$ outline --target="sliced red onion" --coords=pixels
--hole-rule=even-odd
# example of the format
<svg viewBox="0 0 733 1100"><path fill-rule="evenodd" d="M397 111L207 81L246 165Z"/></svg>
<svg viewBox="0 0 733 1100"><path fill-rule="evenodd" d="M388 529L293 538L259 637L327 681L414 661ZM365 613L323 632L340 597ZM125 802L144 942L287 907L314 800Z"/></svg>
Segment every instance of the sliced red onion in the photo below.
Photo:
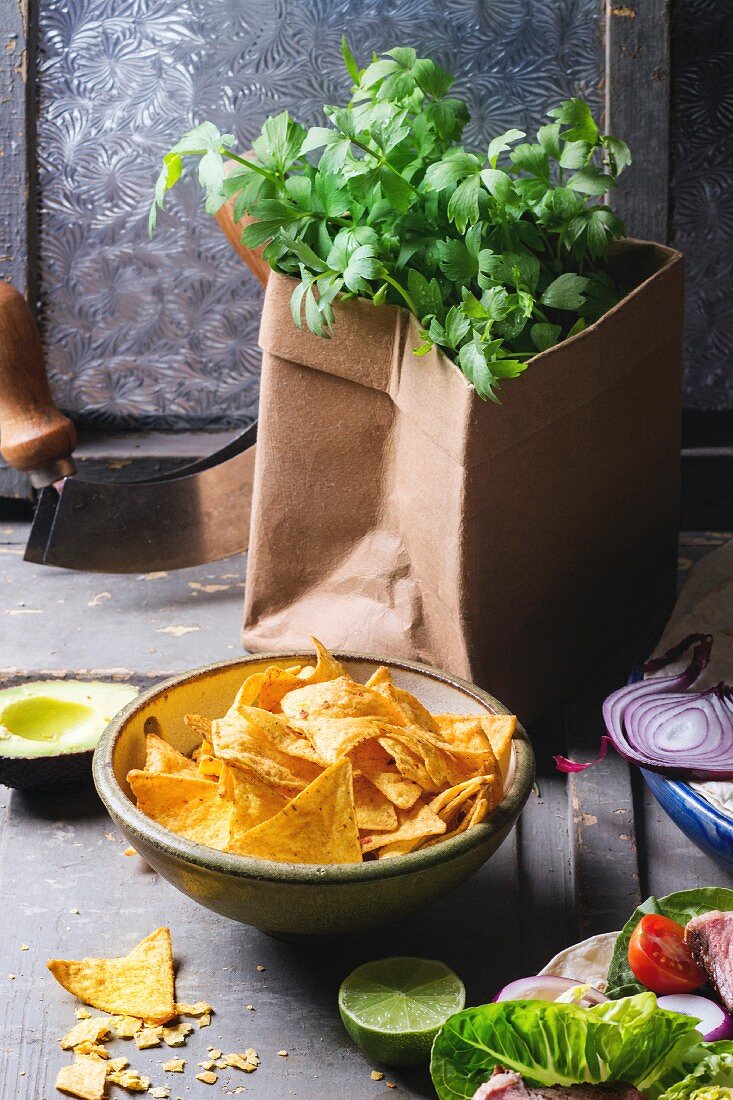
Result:
<svg viewBox="0 0 733 1100"><path fill-rule="evenodd" d="M648 662L643 671L654 672L679 659L690 647L695 646L688 667L678 674L636 681L611 694L604 703L603 712L608 736L603 738L597 760L581 764L564 757L555 757L557 769L564 772L580 771L604 758L609 740L620 755L630 762L647 769L660 772L671 778L733 780L733 689L723 683L708 692L695 693L688 691L708 664L713 638L709 635L695 634L687 637L662 657Z"/></svg>
<svg viewBox="0 0 733 1100"><path fill-rule="evenodd" d="M538 975L514 980L497 993L493 999L496 1002L515 1000L537 1000L554 1002L560 999L572 1001L571 991L582 988L583 993L578 999L578 1003L585 1006L600 1003L607 1000L604 994L592 987L574 979L552 975Z"/></svg>
<svg viewBox="0 0 733 1100"><path fill-rule="evenodd" d="M699 1029L703 1034L705 1041L711 1042L733 1038L733 1018L719 1005L710 999L693 994L677 994L659 997L657 1002L660 1008L690 1016L698 1020L700 1025Z"/></svg>

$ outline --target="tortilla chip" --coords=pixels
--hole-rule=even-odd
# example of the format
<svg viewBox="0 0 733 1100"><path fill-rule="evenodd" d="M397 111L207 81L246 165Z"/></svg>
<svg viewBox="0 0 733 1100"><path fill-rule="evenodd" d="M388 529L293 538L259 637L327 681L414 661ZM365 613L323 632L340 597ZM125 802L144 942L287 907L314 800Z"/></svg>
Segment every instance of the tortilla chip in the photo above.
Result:
<svg viewBox="0 0 733 1100"><path fill-rule="evenodd" d="M349 754L355 768L392 802L398 809L409 810L424 792L419 785L404 777L397 768L392 757L377 741L368 741L362 743Z"/></svg>
<svg viewBox="0 0 733 1100"><path fill-rule="evenodd" d="M279 813L286 805L288 800L279 790L254 776L233 768L229 769L233 786L233 806L227 850L236 853L240 853L240 848L247 834L255 827Z"/></svg>
<svg viewBox="0 0 733 1100"><path fill-rule="evenodd" d="M295 756L323 767L325 762L316 751L307 736L290 726L286 718L281 714L274 714L260 708L248 707L239 707L239 713L253 730L257 732L261 738L289 756Z"/></svg>
<svg viewBox="0 0 733 1100"><path fill-rule="evenodd" d="M209 743L206 751L210 751L211 734L212 720L197 714L186 714L184 717L184 723L196 734L201 737L202 743Z"/></svg>
<svg viewBox="0 0 733 1100"><path fill-rule="evenodd" d="M280 713L282 700L289 692L302 687L302 682L297 675L277 666L270 666L265 671L257 699L258 707L274 713Z"/></svg>
<svg viewBox="0 0 733 1100"><path fill-rule="evenodd" d="M355 776L353 780L353 789L357 823L359 830L387 832L396 829L398 825L398 817L394 806L387 797L383 794L368 780L362 776Z"/></svg>
<svg viewBox="0 0 733 1100"><path fill-rule="evenodd" d="M516 732L517 718L513 715L487 715L482 717L481 724L489 740L500 768L503 782L506 782L511 761L512 747L512 740Z"/></svg>
<svg viewBox="0 0 733 1100"><path fill-rule="evenodd" d="M343 717L301 721L298 726L308 738L318 757L326 763L331 763L348 754L362 742L371 739L377 739L392 727L376 719Z"/></svg>
<svg viewBox="0 0 733 1100"><path fill-rule="evenodd" d="M73 1049L85 1042L95 1043L99 1040L109 1038L111 1021L107 1015L106 1017L91 1017L80 1021L65 1035L59 1041L62 1049L66 1050Z"/></svg>
<svg viewBox="0 0 733 1100"><path fill-rule="evenodd" d="M333 680L299 687L285 696L282 701L282 710L294 724L325 718L376 718L397 726L405 725L405 717L397 706L378 692L369 689L344 675Z"/></svg>
<svg viewBox="0 0 733 1100"><path fill-rule="evenodd" d="M206 779L187 775L155 775L133 770L126 776L141 811L167 829L197 843L221 850L227 847L232 809L230 802L220 797L217 785Z"/></svg>
<svg viewBox="0 0 733 1100"><path fill-rule="evenodd" d="M146 739L146 750L145 771L152 774L157 774L161 773L170 774L195 772L196 764L165 741L160 737L154 734L147 734Z"/></svg>
<svg viewBox="0 0 733 1100"><path fill-rule="evenodd" d="M342 665L336 660L325 646L316 638L312 636L311 641L317 653L317 663L307 681L313 684L327 682L342 677L348 678L348 674ZM303 669L298 677L302 680L307 678L303 675Z"/></svg>
<svg viewBox="0 0 733 1100"><path fill-rule="evenodd" d="M103 1100L106 1077L106 1068L103 1061L89 1057L82 1057L72 1064L61 1067L57 1075L55 1083L56 1089L80 1100Z"/></svg>
<svg viewBox="0 0 733 1100"><path fill-rule="evenodd" d="M422 792L437 793L440 789L440 783L436 783L429 774L421 757L415 753L411 749L403 740L389 737L383 737L379 739L379 743L394 762L399 772L412 783L417 784Z"/></svg>
<svg viewBox="0 0 733 1100"><path fill-rule="evenodd" d="M86 1004L108 1013L137 1017L153 1024L163 1024L175 1016L173 957L169 928L161 927L142 940L128 956L116 958L85 958L79 961L54 959L47 963L48 968L59 983L73 995Z"/></svg>
<svg viewBox="0 0 733 1100"><path fill-rule="evenodd" d="M241 840L238 854L286 862L323 864L362 862L352 787L352 767L347 757L328 768L276 815L255 828Z"/></svg>
<svg viewBox="0 0 733 1100"><path fill-rule="evenodd" d="M398 829L390 833L379 834L375 833L363 838L361 843L362 851L366 853L376 850L390 844L413 841L417 844L431 836L446 833L446 823L425 804L419 801L407 814L402 816Z"/></svg>
<svg viewBox="0 0 733 1100"><path fill-rule="evenodd" d="M394 684L387 667L381 666L370 678L365 686L381 693L398 707L404 716L406 724L415 725L426 731L437 733L437 727L433 716L420 702L414 695Z"/></svg>
<svg viewBox="0 0 733 1100"><path fill-rule="evenodd" d="M231 711L226 717L213 723L212 735L215 756L261 777L272 784L289 788L292 794L302 790L320 774L321 768L312 762L289 755L281 750L264 736L262 729L255 726L240 714L232 716Z"/></svg>

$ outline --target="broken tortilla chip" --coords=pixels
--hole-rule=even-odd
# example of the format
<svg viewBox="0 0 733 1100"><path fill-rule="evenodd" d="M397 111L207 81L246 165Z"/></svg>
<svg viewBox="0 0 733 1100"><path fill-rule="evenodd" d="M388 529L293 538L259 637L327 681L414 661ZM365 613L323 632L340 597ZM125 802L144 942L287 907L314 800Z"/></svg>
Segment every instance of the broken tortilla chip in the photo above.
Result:
<svg viewBox="0 0 733 1100"><path fill-rule="evenodd" d="M354 776L353 781L353 790L357 824L359 830L387 832L397 828L398 822L397 812L392 802L383 794L368 780L363 776Z"/></svg>
<svg viewBox="0 0 733 1100"><path fill-rule="evenodd" d="M61 1067L57 1075L55 1083L56 1089L80 1100L103 1100L106 1077L106 1068L104 1062L94 1057L81 1056L72 1064Z"/></svg>
<svg viewBox="0 0 733 1100"><path fill-rule="evenodd" d="M142 940L127 956L115 958L85 958L81 960L52 959L47 964L48 969L62 986L84 1003L107 1013L136 1017L152 1024L164 1024L175 1015L173 958L169 928L161 927Z"/></svg>
<svg viewBox="0 0 733 1100"><path fill-rule="evenodd" d="M229 769L233 790L233 804L227 850L237 854L248 833L257 826L275 816L286 806L288 799L276 788L253 775L249 775L234 768Z"/></svg>
<svg viewBox="0 0 733 1100"><path fill-rule="evenodd" d="M347 757L329 767L277 814L252 830L240 842L238 854L285 862L323 864L361 862L362 858L353 796L351 764Z"/></svg>
<svg viewBox="0 0 733 1100"><path fill-rule="evenodd" d="M391 833L375 834L365 837L362 841L362 851L366 853L390 844L415 841L417 843L434 835L446 833L446 823L425 804L421 802L414 806L412 810L403 816L397 829Z"/></svg>
<svg viewBox="0 0 733 1100"><path fill-rule="evenodd" d="M196 767L195 762L184 755L156 734L147 734L146 739L146 750L145 771L152 774L161 773L169 774L184 773L195 773Z"/></svg>
<svg viewBox="0 0 733 1100"><path fill-rule="evenodd" d="M376 741L369 741L359 745L350 754L354 767L391 801L398 809L409 810L421 796L423 791L419 784L407 779L400 773L388 752Z"/></svg>
<svg viewBox="0 0 733 1100"><path fill-rule="evenodd" d="M105 1017L91 1017L81 1020L66 1034L59 1041L62 1049L66 1050L73 1049L83 1043L88 1042L96 1043L100 1039L105 1040L110 1034L111 1019L106 1015Z"/></svg>
<svg viewBox="0 0 733 1100"><path fill-rule="evenodd" d="M129 772L127 778L141 811L164 827L190 840L223 851L228 843L232 807L230 802L220 797L218 786L207 779L194 775L150 775L146 772L133 770Z"/></svg>

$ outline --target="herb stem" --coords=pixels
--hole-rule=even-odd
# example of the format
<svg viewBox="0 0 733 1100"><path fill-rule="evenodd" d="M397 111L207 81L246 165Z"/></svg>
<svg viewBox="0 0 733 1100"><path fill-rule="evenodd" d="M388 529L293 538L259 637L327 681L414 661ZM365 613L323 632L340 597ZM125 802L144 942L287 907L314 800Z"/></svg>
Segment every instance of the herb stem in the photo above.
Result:
<svg viewBox="0 0 733 1100"><path fill-rule="evenodd" d="M381 277L382 280L388 283L401 295L411 312L419 319L419 316L417 308L411 297L397 281L387 274L383 274Z"/></svg>

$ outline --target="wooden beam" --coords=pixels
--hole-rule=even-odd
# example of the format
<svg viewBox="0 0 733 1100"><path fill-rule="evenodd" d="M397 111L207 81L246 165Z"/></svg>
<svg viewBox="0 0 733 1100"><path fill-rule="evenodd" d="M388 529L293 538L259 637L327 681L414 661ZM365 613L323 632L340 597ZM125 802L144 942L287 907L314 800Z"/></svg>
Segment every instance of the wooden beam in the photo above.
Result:
<svg viewBox="0 0 733 1100"><path fill-rule="evenodd" d="M670 0L605 0L606 80L605 117L608 132L625 140L631 149L633 162L622 178L618 190L611 193L610 204L624 222L630 235L666 243L669 238L670 124Z"/></svg>
<svg viewBox="0 0 733 1100"><path fill-rule="evenodd" d="M28 127L29 67L28 3L24 0L0 0L0 280L11 283L26 295L30 289L28 223L29 193L28 166Z"/></svg>

